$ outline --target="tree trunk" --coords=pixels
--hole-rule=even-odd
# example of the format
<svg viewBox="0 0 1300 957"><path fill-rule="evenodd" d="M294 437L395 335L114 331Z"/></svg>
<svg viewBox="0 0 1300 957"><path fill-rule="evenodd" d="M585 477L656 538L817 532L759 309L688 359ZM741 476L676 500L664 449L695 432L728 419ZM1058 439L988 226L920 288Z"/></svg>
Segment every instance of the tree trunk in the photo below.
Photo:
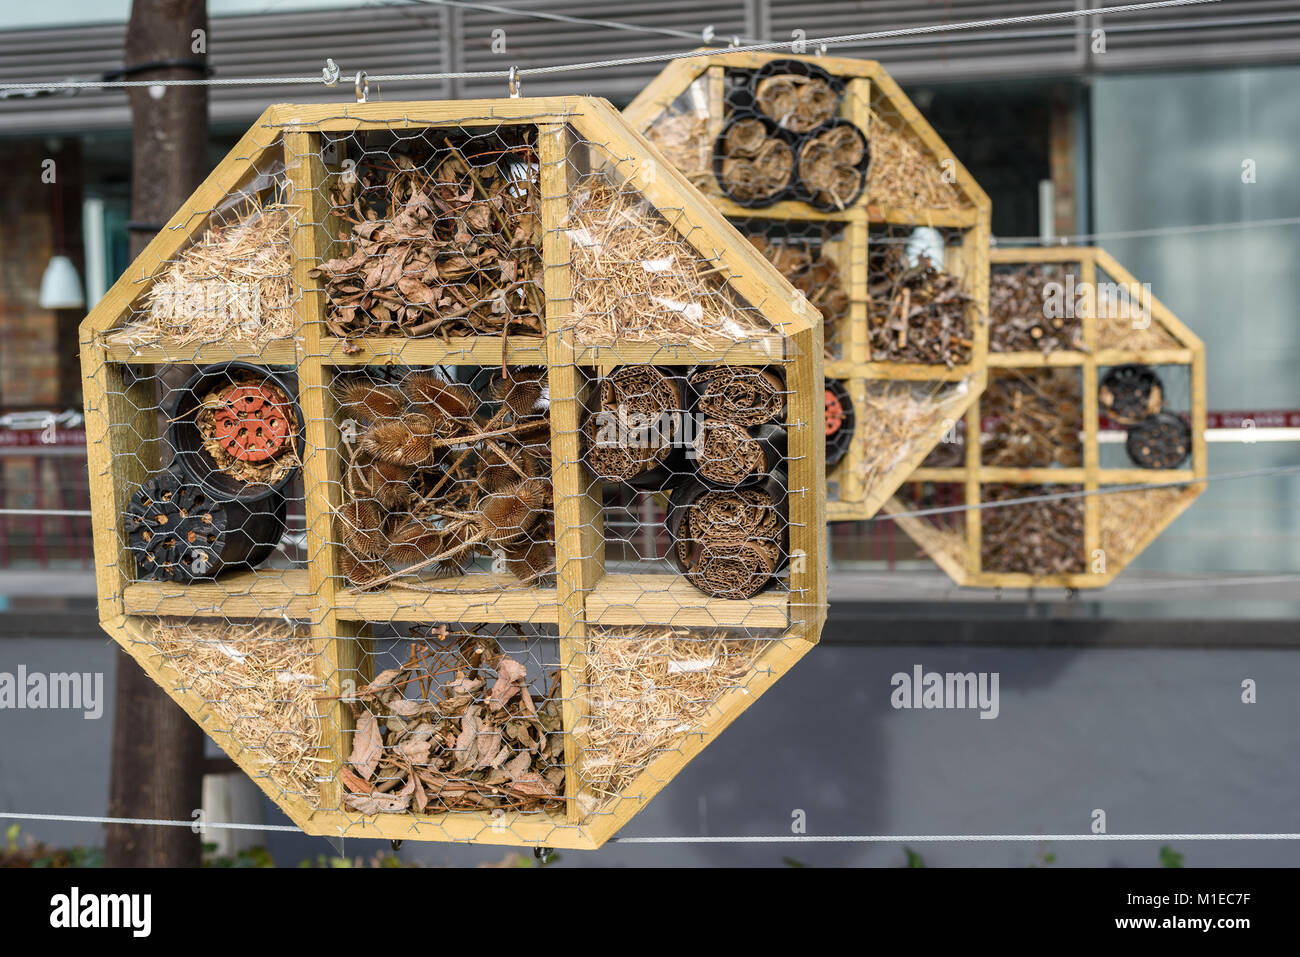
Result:
<svg viewBox="0 0 1300 957"><path fill-rule="evenodd" d="M190 821L201 806L204 736L198 725L149 678L130 656L119 650L116 666L115 700L109 816ZM133 119L132 218L131 256L137 256L154 234L149 225L160 226L181 207L208 171L208 98L205 86L167 87L161 98L148 88L131 88L128 92ZM127 31L124 59L127 68L148 64L206 60L206 0L134 0ZM109 825L106 836L107 866L142 867L198 866L201 862L200 836L187 828L164 826ZM191 66L167 66L127 75L132 80L199 78L204 74Z"/></svg>

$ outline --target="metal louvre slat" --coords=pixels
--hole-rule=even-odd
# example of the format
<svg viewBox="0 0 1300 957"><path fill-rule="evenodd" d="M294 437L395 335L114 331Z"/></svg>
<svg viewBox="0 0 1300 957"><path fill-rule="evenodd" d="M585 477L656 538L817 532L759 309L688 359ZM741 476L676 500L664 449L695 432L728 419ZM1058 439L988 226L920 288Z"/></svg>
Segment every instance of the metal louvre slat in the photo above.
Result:
<svg viewBox="0 0 1300 957"><path fill-rule="evenodd" d="M535 9L592 19L619 21L686 32L699 39L614 30L594 26L521 19L468 10L458 12L461 29L461 67L468 71L480 71L559 65L577 60L592 61L677 53L703 45L703 30L712 25L718 38L747 34L743 2L691 2L687 0L670 0L635 10L625 3L596 0L561 3L543 0L508 4L521 9ZM525 93L541 95L571 93L630 99L662 68L662 63L648 63L573 74L525 78ZM502 89L502 81L476 80L459 84L465 96L497 95ZM497 28L506 30L507 52L502 56L491 53L491 32Z"/></svg>
<svg viewBox="0 0 1300 957"><path fill-rule="evenodd" d="M216 122L246 123L268 103L289 100L317 102L352 99L351 79L359 68L372 74L502 70L681 52L703 44L692 39L425 5L370 4L358 7L212 18L207 50L219 78L318 74L328 56L344 70L339 87L284 85L250 88L214 87L211 92L212 116ZM1300 21L1258 22L1300 14L1293 0L1233 0L1132 15L1098 16L1085 23L1065 21L835 47L831 53L880 59L898 79L906 82L1091 73L1300 60ZM511 7L680 30L696 35L711 25L720 39L763 30L770 39L787 40L797 28L811 37L866 32L926 24L1065 11L1092 5L1101 0L1024 0L1015 4L974 0L668 0L642 6L610 0L498 0ZM123 24L99 24L0 32L0 79L31 81L90 78L122 65ZM130 124L125 95L117 91L0 100L0 134L79 129L124 128ZM524 78L524 94L589 93L626 101L659 71L661 63L647 63L594 71ZM372 85L372 99L407 99L502 95L504 79ZM1107 53L1093 56L1086 41L1096 25L1107 30ZM492 30L506 30L507 53L491 53Z"/></svg>
<svg viewBox="0 0 1300 957"><path fill-rule="evenodd" d="M897 79L908 81L1072 72L1083 64L1074 22L1049 23L887 39L835 46L831 53L880 60ZM1049 0L1011 4L972 0L935 3L928 0L888 0L884 2L833 2L801 3L796 0L771 0L771 22L774 39L788 37L794 29L803 29L809 37L874 32L936 24L1062 12L1077 9L1076 0ZM999 38L1009 31L1021 35L1011 39Z"/></svg>

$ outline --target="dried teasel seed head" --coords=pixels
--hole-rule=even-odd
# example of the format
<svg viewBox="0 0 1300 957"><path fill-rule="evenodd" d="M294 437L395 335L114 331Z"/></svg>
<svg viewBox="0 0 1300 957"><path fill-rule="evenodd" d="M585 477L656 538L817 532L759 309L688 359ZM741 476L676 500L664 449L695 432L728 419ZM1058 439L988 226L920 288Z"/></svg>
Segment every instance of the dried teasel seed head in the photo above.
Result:
<svg viewBox="0 0 1300 957"><path fill-rule="evenodd" d="M345 549L340 556L340 570L342 574L353 587L364 589L370 587L376 582L388 574L388 567L381 561L368 558L362 558Z"/></svg>
<svg viewBox="0 0 1300 957"><path fill-rule="evenodd" d="M410 501L412 494L412 482L415 469L373 459L363 467L363 477L371 491L372 497L381 505L391 510L397 510L405 507Z"/></svg>
<svg viewBox="0 0 1300 957"><path fill-rule="evenodd" d="M400 416L406 406L406 399L400 390L392 386L363 381L353 381L344 386L339 394L340 403L345 413L359 418L371 420L395 419Z"/></svg>
<svg viewBox="0 0 1300 957"><path fill-rule="evenodd" d="M429 417L418 413L407 413L398 421L374 425L365 432L360 443L361 450L379 460L396 466L417 467L425 464L432 458L434 427Z"/></svg>
<svg viewBox="0 0 1300 957"><path fill-rule="evenodd" d="M550 481L538 478L522 480L512 490L493 493L483 499L481 510L482 523L489 531L488 539L494 541L504 541L525 534L545 512L545 506L551 495Z"/></svg>
<svg viewBox="0 0 1300 957"><path fill-rule="evenodd" d="M511 490L513 486L521 481L520 470L528 477L538 477L542 474L538 458L516 447L506 446L508 453L512 454L514 463L518 470L495 456L488 456L486 461L477 471L477 481L480 488L487 492L497 492Z"/></svg>
<svg viewBox="0 0 1300 957"><path fill-rule="evenodd" d="M361 556L378 557L384 553L386 546L382 533L383 517L382 511L374 500L362 499L343 504L337 511L339 532L343 542L349 549Z"/></svg>
<svg viewBox="0 0 1300 957"><path fill-rule="evenodd" d="M467 426L471 423L478 404L478 396L470 387L459 383L449 383L430 373L420 373L407 377L402 388L413 404L420 407L422 412L434 418L449 419Z"/></svg>
<svg viewBox="0 0 1300 957"><path fill-rule="evenodd" d="M539 539L528 537L503 545L507 568L524 584L544 584L554 577L556 562L555 544L551 538ZM540 524L534 532L541 528Z"/></svg>
<svg viewBox="0 0 1300 957"><path fill-rule="evenodd" d="M479 526L470 522L458 521L445 526L442 531L444 537L442 552L457 550L448 558L439 563L437 571L450 572L463 569L474 556L484 551L484 547L480 544L465 548L466 544L480 532Z"/></svg>
<svg viewBox="0 0 1300 957"><path fill-rule="evenodd" d="M538 413L542 408L546 382L546 369L542 367L523 367L509 370L509 377L495 376L491 384L490 393L493 398L499 401L517 417L525 417Z"/></svg>
<svg viewBox="0 0 1300 957"><path fill-rule="evenodd" d="M394 523L389 534L389 557L395 562L401 565L410 565L446 550L447 535L445 531L427 522L411 518L405 518Z"/></svg>

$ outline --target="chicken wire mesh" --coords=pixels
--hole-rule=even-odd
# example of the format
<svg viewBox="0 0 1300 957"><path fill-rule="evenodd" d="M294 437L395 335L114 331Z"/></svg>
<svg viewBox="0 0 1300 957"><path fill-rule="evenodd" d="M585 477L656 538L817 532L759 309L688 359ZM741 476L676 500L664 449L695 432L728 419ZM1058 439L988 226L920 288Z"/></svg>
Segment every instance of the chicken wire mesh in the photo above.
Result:
<svg viewBox="0 0 1300 957"><path fill-rule="evenodd" d="M592 847L602 843L817 640L826 613L822 344L820 314L602 100L570 99L271 108L86 319L82 340L100 610L105 627L306 832L319 834Z"/></svg>
<svg viewBox="0 0 1300 957"><path fill-rule="evenodd" d="M990 367L988 388L953 431L952 440L935 449L888 507L898 523L958 584L988 587L1050 585L1091 589L1106 585L1200 495L1206 473L1204 352L1202 344L1150 291L1100 248L1065 248L1057 250L994 250L990 292ZM1119 491L1125 485L1166 486Z"/></svg>
<svg viewBox="0 0 1300 957"><path fill-rule="evenodd" d="M986 315L990 205L988 199L885 71L875 62L819 56L731 53L671 62L625 112L638 129L728 216L751 241L823 314L826 357L826 422L829 518L870 519L934 445L944 440L984 386L987 343Z"/></svg>

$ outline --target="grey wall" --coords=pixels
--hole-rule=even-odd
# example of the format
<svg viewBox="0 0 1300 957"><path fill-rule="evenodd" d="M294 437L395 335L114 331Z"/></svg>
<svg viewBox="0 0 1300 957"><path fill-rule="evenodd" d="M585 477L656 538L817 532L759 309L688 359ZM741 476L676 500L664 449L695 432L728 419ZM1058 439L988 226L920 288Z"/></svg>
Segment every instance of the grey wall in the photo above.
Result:
<svg viewBox="0 0 1300 957"><path fill-rule="evenodd" d="M869 647L823 643L697 758L625 831L626 836L788 835L793 809L806 811L809 834L1087 833L1093 808L1106 809L1110 832L1300 832L1300 697L1300 657L1284 651L1209 651L1170 649ZM0 712L0 810L104 814L111 717L94 723L69 713ZM562 854L561 866L732 864L781 866L784 857L815 865L902 866L903 849L890 845L610 845L598 852ZM1154 866L1159 843L915 845L929 865L1029 865L1049 851L1061 865ZM937 671L999 671L1002 714L995 720L981 720L971 711L895 711L889 706L889 676L918 664ZM111 687L111 650L99 640L49 639L42 642L0 639L0 670L106 669ZM1275 841L1212 843L1173 842L1189 865L1300 865L1300 843ZM462 864L503 859L506 850L405 843L401 856L431 864ZM264 839L283 867L332 849L328 842L270 833ZM95 825L26 823L23 830L58 845L102 843ZM367 857L389 848L383 842L347 840L344 854ZM849 641L863 624L832 621L827 638ZM1260 682L1258 704L1241 704L1240 681L1249 676ZM269 805L264 822L287 823Z"/></svg>
<svg viewBox="0 0 1300 957"><path fill-rule="evenodd" d="M1094 231L1098 233L1300 217L1297 157L1300 149L1300 66L1096 77L1092 94ZM1221 410L1300 409L1300 226L1288 226L1105 240L1101 242L1207 343L1209 408ZM1295 571L1300 565L1300 473L1281 477L1213 483L1192 509L1146 551L1136 568ZM1300 462L1300 448L1293 444L1210 447L1211 473ZM1257 183L1242 183L1242 162L1255 160Z"/></svg>

